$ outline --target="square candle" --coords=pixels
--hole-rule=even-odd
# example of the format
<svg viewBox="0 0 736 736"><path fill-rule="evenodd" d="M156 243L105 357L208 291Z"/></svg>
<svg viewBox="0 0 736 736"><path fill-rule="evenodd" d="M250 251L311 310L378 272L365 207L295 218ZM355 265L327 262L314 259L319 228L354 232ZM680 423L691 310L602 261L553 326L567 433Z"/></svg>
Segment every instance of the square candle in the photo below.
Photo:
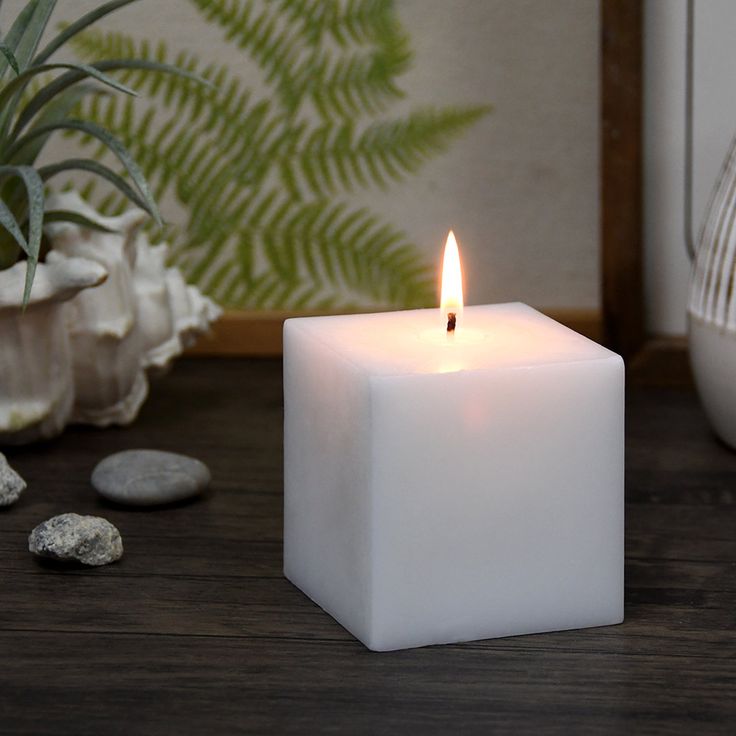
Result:
<svg viewBox="0 0 736 736"><path fill-rule="evenodd" d="M284 564L286 577L372 650L383 650L620 623L623 619L624 510L623 483L624 372L622 358L521 303L467 307L455 335L446 334L439 309L387 313L289 319L284 329L285 459Z"/></svg>

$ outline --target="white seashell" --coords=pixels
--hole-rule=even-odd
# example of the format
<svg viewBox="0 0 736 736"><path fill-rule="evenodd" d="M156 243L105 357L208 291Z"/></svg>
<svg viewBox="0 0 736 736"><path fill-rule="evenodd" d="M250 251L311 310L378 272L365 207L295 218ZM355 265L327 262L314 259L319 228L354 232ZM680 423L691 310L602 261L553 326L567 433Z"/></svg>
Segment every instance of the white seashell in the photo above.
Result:
<svg viewBox="0 0 736 736"><path fill-rule="evenodd" d="M222 312L221 308L210 299L202 294L196 287L186 284L180 270L171 267L165 274L171 310L174 318L177 332L184 347L189 347L195 342L197 337L208 330L211 324L221 316Z"/></svg>
<svg viewBox="0 0 736 736"><path fill-rule="evenodd" d="M138 296L139 322L143 334L146 353L144 361L150 372L161 372L166 370L172 359L196 341L197 337L208 330L212 322L221 316L222 310L210 299L202 294L196 287L187 284L178 268L167 268L168 244L152 246L144 233L139 233L136 242L136 266L133 273L136 291Z"/></svg>
<svg viewBox="0 0 736 736"><path fill-rule="evenodd" d="M133 274L134 286L137 297L138 321L142 338L144 366L151 372L159 373L166 370L171 360L182 352L183 347L170 306L166 277L166 259L168 255L168 246L164 244L151 246L148 238L145 233L140 233L136 240L136 264Z"/></svg>
<svg viewBox="0 0 736 736"><path fill-rule="evenodd" d="M57 258L81 256L100 262L109 273L108 282L96 292L81 294L71 302L72 315L71 340L77 395L72 420L96 425L125 424L134 419L147 395L148 383L146 375L164 372L172 361L221 315L220 308L193 286L187 285L178 269L167 266L168 248L166 244L152 245L140 228L147 216L142 210L134 208L118 217L104 217L87 204L75 191L50 197L47 208L75 211L115 232L105 233L71 223L49 223L45 230Z"/></svg>
<svg viewBox="0 0 736 736"><path fill-rule="evenodd" d="M70 340L68 330L69 300L83 290L100 285L107 277L107 271L97 263L79 258L52 260L38 265L28 308L23 312L22 301L26 264L21 262L0 273L0 427L0 443L22 443L53 436L61 431L70 417L74 401L74 377L72 369Z"/></svg>
<svg viewBox="0 0 736 736"><path fill-rule="evenodd" d="M82 256L98 262L106 269L109 275L106 283L98 290L81 294L71 302L70 332L76 392L72 421L103 426L128 423L134 419L147 395L148 385L141 359L142 347L140 333L137 329L137 299L133 284L132 272L135 261L135 239L137 231L147 215L137 208L115 218L102 217L81 199L75 191L49 197L48 208L77 211L117 232L101 232L69 222L51 223L44 229L52 247L49 257L62 259Z"/></svg>
<svg viewBox="0 0 736 736"><path fill-rule="evenodd" d="M0 275L0 442L25 442L59 433L68 421L100 425L130 423L136 416L148 392L147 372L160 372L222 313L218 306L185 281L178 269L167 267L168 245L152 245L140 228L147 216L141 209L132 209L118 217L103 217L74 191L48 197L47 208L76 211L113 232L103 232L68 222L49 222L43 229L52 246L45 263L39 264L28 310L20 313L26 265L20 262Z"/></svg>

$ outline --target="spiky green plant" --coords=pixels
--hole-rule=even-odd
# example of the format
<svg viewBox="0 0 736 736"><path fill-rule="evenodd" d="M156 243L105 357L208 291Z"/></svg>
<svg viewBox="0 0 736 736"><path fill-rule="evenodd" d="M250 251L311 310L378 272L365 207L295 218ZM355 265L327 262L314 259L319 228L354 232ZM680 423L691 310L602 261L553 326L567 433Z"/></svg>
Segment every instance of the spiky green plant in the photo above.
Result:
<svg viewBox="0 0 736 736"><path fill-rule="evenodd" d="M82 170L107 181L127 201L131 201L145 210L160 224L160 217L144 175L126 147L103 126L94 121L72 117L72 111L84 97L97 97L105 88L135 96L133 89L109 76L109 72L120 70L145 70L159 74L178 74L190 83L204 81L189 72L148 59L111 57L89 64L48 61L64 45L101 18L135 0L114 0L103 4L73 22L39 50L41 40L56 4L56 0L30 0L21 10L0 43L0 268L7 268L24 256L27 262L23 304L28 303L41 247L43 223L53 220L70 220L97 228L101 226L76 213L63 211L44 211L46 181L59 174L71 170ZM132 184L108 167L92 159L73 158L38 166L35 162L54 132L71 130L84 133L114 155L122 165Z"/></svg>
<svg viewBox="0 0 736 736"><path fill-rule="evenodd" d="M227 306L254 308L345 308L369 305L422 306L433 302L435 288L431 271L405 233L354 202L359 190L371 187L385 188L410 176L489 110L481 106L419 109L401 117L387 117L390 107L405 97L397 79L411 66L409 38L400 23L392 0L189 0L207 21L220 27L227 41L236 45L259 69L268 94L257 94L227 67L203 61L185 50L172 55L164 43L138 42L122 33L91 30L75 38L74 47L82 59L128 56L176 64L213 82L213 89L198 88L187 80L168 78L152 70L124 70L118 80L144 90L156 105L143 112L128 98L91 98L81 105L84 116L115 131L135 155L157 198L172 196L185 208L187 222L170 233L175 261L199 287ZM116 212L125 206L117 192L106 193L92 181L83 191L105 211Z"/></svg>

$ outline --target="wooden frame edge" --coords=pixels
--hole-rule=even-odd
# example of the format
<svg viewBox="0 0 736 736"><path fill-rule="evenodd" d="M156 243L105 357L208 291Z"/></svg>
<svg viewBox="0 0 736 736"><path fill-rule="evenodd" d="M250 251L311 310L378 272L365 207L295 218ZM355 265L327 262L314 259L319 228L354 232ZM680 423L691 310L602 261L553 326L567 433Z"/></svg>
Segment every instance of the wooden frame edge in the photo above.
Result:
<svg viewBox="0 0 736 736"><path fill-rule="evenodd" d="M643 222L642 151L642 120L643 102L642 79L643 33L643 0L601 0L601 121L600 144L601 170L601 218L600 222L602 297L604 343L627 358L634 356L645 344L642 228Z"/></svg>
<svg viewBox="0 0 736 736"><path fill-rule="evenodd" d="M643 50L644 28L643 0L601 0L601 66L600 70L601 120L601 261L603 341L626 359L628 383L635 386L684 386L692 384L686 338L651 337L646 332L643 268L643 159L642 136L643 106Z"/></svg>

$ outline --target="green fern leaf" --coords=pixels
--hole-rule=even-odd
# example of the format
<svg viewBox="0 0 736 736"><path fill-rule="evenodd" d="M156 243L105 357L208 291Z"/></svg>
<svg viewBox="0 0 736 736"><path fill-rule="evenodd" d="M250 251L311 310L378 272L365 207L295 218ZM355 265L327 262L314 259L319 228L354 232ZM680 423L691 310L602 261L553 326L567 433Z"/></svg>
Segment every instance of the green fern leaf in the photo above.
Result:
<svg viewBox="0 0 736 736"><path fill-rule="evenodd" d="M226 40L236 43L242 50L246 51L265 73L265 82L275 83L283 104L291 110L296 106L298 99L293 72L298 60L300 46L298 37L291 27L281 28L279 8L275 5L267 4L259 4L250 0L235 2L228 0L190 0L208 22L220 25L225 31Z"/></svg>
<svg viewBox="0 0 736 736"><path fill-rule="evenodd" d="M403 98L404 94L395 81L395 77L408 69L411 57L406 36L388 36L384 43L372 52L334 55L326 51L302 63L299 87L311 99L323 120L331 120L335 115L347 119L353 119L362 115L375 115L386 110L389 104Z"/></svg>
<svg viewBox="0 0 736 736"><path fill-rule="evenodd" d="M434 281L430 270L418 259L416 247L408 243L402 233L380 222L378 217L364 209L351 210L346 203L335 204L324 200L295 207L280 206L273 209L269 220L260 220L260 227L251 228L248 237L254 247L264 253L270 267L267 273L283 284L298 273L300 289L292 289L290 295L269 288L266 294L259 290L254 306L300 308L306 291L310 290L344 304L347 294L362 294L366 304L384 304L388 306L427 306L434 301ZM259 280L259 289L265 289L264 282ZM242 306L252 306L247 300Z"/></svg>
<svg viewBox="0 0 736 736"><path fill-rule="evenodd" d="M281 0L280 5L291 20L301 23L302 31L310 44L319 45L328 36L342 47L380 43L396 25L394 10L392 0L352 0L348 2L341 2L337 0Z"/></svg>
<svg viewBox="0 0 736 736"><path fill-rule="evenodd" d="M334 193L339 187L351 192L355 187L354 178L360 186L366 186L369 180L375 185L385 189L390 182L399 182L416 173L428 161L448 147L450 143L489 111L489 107L473 107L418 110L401 119L390 121L382 121L369 125L356 139L353 123L347 122L338 127L328 123L312 131L308 140L300 141L284 154L280 164L285 185L291 190L297 190L295 167L301 177L303 187L319 197Z"/></svg>

